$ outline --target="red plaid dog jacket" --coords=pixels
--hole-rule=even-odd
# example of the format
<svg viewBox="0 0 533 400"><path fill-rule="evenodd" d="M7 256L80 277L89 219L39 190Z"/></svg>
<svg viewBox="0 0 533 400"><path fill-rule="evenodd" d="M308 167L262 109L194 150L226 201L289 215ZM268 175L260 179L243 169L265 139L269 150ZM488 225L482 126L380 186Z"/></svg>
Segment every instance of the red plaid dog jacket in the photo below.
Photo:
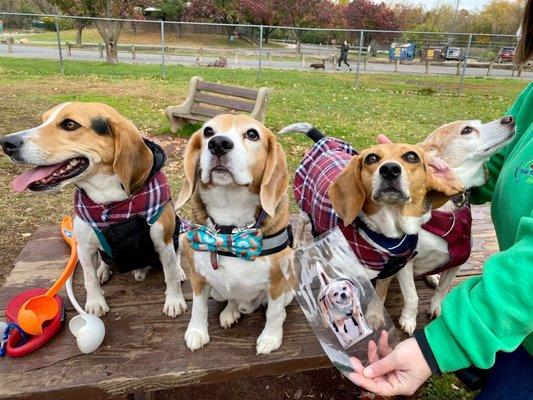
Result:
<svg viewBox="0 0 533 400"><path fill-rule="evenodd" d="M467 203L457 210L452 212L445 212L436 210L432 211L431 218L422 228L446 240L450 257L448 263L423 275L428 275L440 273L448 269L462 265L468 260L471 252L471 234L472 218L471 209Z"/></svg>
<svg viewBox="0 0 533 400"><path fill-rule="evenodd" d="M337 226L340 228L358 259L364 267L374 270L380 271L378 278L384 278L393 275L407 264L414 257L418 239L418 235L406 235L399 240L391 239L372 231L358 217L351 225L345 226L334 210L328 195L328 188L348 163L353 156L359 153L347 143L337 139L327 137L318 141L304 157L296 172L293 186L294 196L300 208L309 215L313 226L313 234L317 236ZM368 237L385 250L375 247L364 238Z"/></svg>

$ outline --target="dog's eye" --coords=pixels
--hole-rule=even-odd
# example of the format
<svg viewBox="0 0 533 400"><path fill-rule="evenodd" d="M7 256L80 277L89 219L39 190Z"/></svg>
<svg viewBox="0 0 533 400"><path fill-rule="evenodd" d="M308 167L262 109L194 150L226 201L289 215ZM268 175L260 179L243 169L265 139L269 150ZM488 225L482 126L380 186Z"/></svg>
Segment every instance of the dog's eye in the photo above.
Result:
<svg viewBox="0 0 533 400"><path fill-rule="evenodd" d="M473 129L472 127L468 126L466 126L466 127L462 129L461 134L462 135L467 135L471 133L472 133Z"/></svg>
<svg viewBox="0 0 533 400"><path fill-rule="evenodd" d="M371 153L365 157L364 163L367 164L373 164L379 161L380 159L381 158L377 155L373 153Z"/></svg>
<svg viewBox="0 0 533 400"><path fill-rule="evenodd" d="M76 130L81 127L81 125L75 121L74 121L70 119L65 119L65 120L61 122L60 127L65 130L68 131L72 131Z"/></svg>
<svg viewBox="0 0 533 400"><path fill-rule="evenodd" d="M410 163L418 163L420 160L419 156L414 152L408 152L403 155L404 160L405 160Z"/></svg>
<svg viewBox="0 0 533 400"><path fill-rule="evenodd" d="M342 289L343 291L347 291L345 290L348 288L344 287Z"/></svg>
<svg viewBox="0 0 533 400"><path fill-rule="evenodd" d="M213 129L209 127L205 127L204 130L204 137L208 138L213 136L215 133Z"/></svg>
<svg viewBox="0 0 533 400"><path fill-rule="evenodd" d="M254 129L250 129L245 133L245 137L250 140L255 141L259 139L259 133Z"/></svg>
<svg viewBox="0 0 533 400"><path fill-rule="evenodd" d="M338 295L338 293L336 292L332 295L335 297L339 296Z"/></svg>

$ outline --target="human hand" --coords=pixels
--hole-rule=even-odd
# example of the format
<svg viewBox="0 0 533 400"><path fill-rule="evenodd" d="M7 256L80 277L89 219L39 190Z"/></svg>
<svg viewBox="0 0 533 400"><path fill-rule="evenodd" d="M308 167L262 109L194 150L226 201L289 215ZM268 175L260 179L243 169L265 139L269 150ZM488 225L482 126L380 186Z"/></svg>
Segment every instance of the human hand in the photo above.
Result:
<svg viewBox="0 0 533 400"><path fill-rule="evenodd" d="M412 395L431 375L431 371L415 339L411 338L399 343L394 350L388 345L388 335L386 331L382 331L378 344L371 340L368 345L368 358L371 364L365 368L357 358L351 358L352 366L355 372L349 375L350 380L360 387L382 396L405 395Z"/></svg>

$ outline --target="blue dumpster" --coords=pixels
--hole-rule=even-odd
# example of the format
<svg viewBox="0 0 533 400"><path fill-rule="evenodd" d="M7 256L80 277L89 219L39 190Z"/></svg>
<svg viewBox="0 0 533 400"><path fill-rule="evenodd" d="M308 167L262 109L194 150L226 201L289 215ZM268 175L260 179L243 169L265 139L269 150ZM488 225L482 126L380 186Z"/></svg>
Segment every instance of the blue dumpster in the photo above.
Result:
<svg viewBox="0 0 533 400"><path fill-rule="evenodd" d="M389 60L393 61L398 60L406 60L410 61L414 59L416 50L416 44L412 43L403 44L397 43L392 43L389 49Z"/></svg>

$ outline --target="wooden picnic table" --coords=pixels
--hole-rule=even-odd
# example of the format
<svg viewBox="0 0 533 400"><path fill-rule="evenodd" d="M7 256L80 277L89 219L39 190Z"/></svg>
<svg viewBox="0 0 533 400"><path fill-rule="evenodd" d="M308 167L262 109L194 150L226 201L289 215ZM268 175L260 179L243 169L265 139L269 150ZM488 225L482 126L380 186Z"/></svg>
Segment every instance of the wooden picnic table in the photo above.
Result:
<svg viewBox="0 0 533 400"><path fill-rule="evenodd" d="M190 307L186 314L173 319L163 315L164 285L162 273L152 271L143 283L134 280L131 274L115 275L103 286L110 311L103 319L106 327L106 337L100 349L91 354L81 354L67 326L46 346L23 358L5 358L0 360L0 399L95 399L156 391L184 386L219 382L268 375L309 370L331 366L295 300L287 308L283 344L279 350L269 355L255 355L256 340L264 325L264 311L242 317L236 325L224 331L219 324L219 314L223 308L222 304L210 299L209 328L211 341L206 347L193 353L186 348L183 336L190 318ZM45 226L38 229L16 259L14 268L0 291L0 310L2 314L9 299L20 292L35 287L49 287L61 273L70 251L61 238L58 226ZM462 268L454 284L480 272L483 261L498 248L487 207L474 207L474 250L471 258ZM421 279L417 279L416 284L420 299L419 327L428 323L426 313L433 290ZM402 299L397 283L392 283L386 305L393 319L397 322L402 306ZM80 300L85 298L80 266L75 273L74 289ZM61 293L67 305L67 321L76 315L63 289ZM183 292L190 306L192 297L190 286L186 281Z"/></svg>

